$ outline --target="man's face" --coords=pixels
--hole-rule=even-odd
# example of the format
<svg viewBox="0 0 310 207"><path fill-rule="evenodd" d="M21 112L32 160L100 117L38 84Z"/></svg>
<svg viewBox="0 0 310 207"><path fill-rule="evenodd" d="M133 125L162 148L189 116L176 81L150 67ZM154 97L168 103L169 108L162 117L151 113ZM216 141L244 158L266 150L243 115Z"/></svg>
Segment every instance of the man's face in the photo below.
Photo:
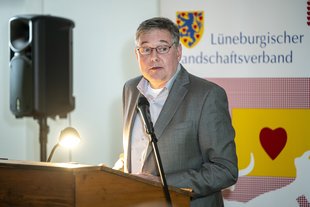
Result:
<svg viewBox="0 0 310 207"><path fill-rule="evenodd" d="M161 88L165 86L165 85L175 73L182 54L182 50L181 45L177 46L173 45L169 50L169 52L164 54L159 54L156 49L152 49L150 54L146 55L142 55L138 50L135 50L141 73L150 83L153 88ZM137 41L137 47L143 47L156 48L160 46L172 46L173 42L171 34L167 30L153 29L149 31L140 35L139 39Z"/></svg>

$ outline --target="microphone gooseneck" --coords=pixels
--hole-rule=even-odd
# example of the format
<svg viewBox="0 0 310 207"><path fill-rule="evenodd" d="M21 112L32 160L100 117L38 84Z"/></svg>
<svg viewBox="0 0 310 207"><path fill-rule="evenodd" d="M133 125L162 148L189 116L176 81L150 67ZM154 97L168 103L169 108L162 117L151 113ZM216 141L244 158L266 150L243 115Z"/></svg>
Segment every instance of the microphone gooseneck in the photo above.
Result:
<svg viewBox="0 0 310 207"><path fill-rule="evenodd" d="M141 95L138 101L137 108L139 111L145 126L146 133L149 135L153 150L156 162L160 176L167 204L168 207L172 207L172 204L170 194L165 176L164 170L162 164L157 144L157 139L154 130L153 124L151 120L151 117L149 107L150 105L148 101L145 97Z"/></svg>

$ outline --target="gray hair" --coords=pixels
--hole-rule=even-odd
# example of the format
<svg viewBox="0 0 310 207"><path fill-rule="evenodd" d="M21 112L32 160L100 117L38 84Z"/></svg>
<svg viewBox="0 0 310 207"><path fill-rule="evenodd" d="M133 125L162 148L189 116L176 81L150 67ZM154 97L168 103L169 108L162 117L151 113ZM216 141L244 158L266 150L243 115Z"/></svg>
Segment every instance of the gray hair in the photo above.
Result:
<svg viewBox="0 0 310 207"><path fill-rule="evenodd" d="M153 17L155 18L148 19L142 22L137 29L135 39L137 45L138 40L141 35L142 34L147 32L153 29L159 29L168 31L171 35L173 40L173 42L175 45L179 45L179 41L180 37L179 30L178 26L172 21L170 19L162 17Z"/></svg>

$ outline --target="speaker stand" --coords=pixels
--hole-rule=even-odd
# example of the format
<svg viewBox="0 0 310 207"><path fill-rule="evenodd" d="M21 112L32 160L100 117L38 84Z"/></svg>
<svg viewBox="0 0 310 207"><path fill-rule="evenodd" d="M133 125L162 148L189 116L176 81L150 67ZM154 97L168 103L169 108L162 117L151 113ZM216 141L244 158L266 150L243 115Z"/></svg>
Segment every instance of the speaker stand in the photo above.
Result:
<svg viewBox="0 0 310 207"><path fill-rule="evenodd" d="M45 116L43 116L38 118L39 128L40 126L39 132L40 150L40 161L42 162L46 162L47 160L47 143L48 139L47 134L48 136L49 128L47 122L47 117Z"/></svg>

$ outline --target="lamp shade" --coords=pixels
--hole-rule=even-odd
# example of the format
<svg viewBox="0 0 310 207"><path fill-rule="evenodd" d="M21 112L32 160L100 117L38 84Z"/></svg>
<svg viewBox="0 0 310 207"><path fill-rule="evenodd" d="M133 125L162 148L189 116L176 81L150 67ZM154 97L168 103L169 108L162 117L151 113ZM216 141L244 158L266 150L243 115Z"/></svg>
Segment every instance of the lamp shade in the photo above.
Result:
<svg viewBox="0 0 310 207"><path fill-rule="evenodd" d="M74 147L79 144L80 140L81 140L80 136L78 132L75 128L71 127L66 127L68 128L63 129L60 134L59 140L58 144L64 147L69 148L70 148Z"/></svg>

